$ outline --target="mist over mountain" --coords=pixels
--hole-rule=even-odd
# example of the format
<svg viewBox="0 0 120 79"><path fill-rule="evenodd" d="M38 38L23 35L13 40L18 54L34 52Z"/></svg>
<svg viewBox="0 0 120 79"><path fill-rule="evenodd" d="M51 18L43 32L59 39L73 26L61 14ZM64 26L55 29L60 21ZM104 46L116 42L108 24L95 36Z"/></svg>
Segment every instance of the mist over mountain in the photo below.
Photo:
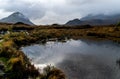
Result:
<svg viewBox="0 0 120 79"><path fill-rule="evenodd" d="M32 25L34 25L26 16L19 12L16 12L12 14L7 17L0 20L0 22L7 23L14 23L21 22L25 24Z"/></svg>
<svg viewBox="0 0 120 79"><path fill-rule="evenodd" d="M76 19L68 21L66 24L67 25L87 25L85 24L94 25L106 25L115 24L119 22L120 20L120 14L109 15L99 14L97 15L88 15L80 19Z"/></svg>

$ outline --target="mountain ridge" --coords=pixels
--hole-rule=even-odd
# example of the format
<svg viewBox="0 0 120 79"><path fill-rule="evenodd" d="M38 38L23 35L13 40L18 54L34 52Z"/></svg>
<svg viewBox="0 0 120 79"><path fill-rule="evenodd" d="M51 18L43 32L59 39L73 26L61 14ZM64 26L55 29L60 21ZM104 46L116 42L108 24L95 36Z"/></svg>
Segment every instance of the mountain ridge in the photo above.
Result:
<svg viewBox="0 0 120 79"><path fill-rule="evenodd" d="M71 20L66 23L65 25L87 25L85 24L94 25L109 25L118 23L120 20L120 14L110 15L99 14L97 15L88 15L80 19L77 19L77 22L76 19Z"/></svg>
<svg viewBox="0 0 120 79"><path fill-rule="evenodd" d="M7 23L13 23L13 24L18 22L22 22L22 23L30 25L35 25L29 20L30 19L26 17L26 16L19 12L15 12L13 13L7 17L6 17L2 19L0 19L0 22Z"/></svg>

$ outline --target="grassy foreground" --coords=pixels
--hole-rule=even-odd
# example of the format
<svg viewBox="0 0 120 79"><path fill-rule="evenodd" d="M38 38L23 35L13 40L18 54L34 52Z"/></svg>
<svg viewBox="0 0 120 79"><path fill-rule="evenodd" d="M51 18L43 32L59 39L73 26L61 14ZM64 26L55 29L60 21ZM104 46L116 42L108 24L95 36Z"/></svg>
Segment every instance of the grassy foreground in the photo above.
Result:
<svg viewBox="0 0 120 79"><path fill-rule="evenodd" d="M19 40L15 41L16 39L11 39L13 38L9 37L11 35L6 35L5 34L4 39L0 44L0 63L3 64L3 68L2 69L0 68L4 73L5 74L1 75L0 79L4 79L4 76L7 79L28 79L29 77L33 79L37 79L35 78L40 79L65 79L65 77L63 73L62 71L61 73L61 70L54 68L50 69L52 68L48 66L46 69L47 69L45 74L41 74L37 71L39 70L35 68L34 65L31 64L29 60L22 51L19 50L19 45L17 45L17 42L19 41L20 40L24 40L20 37L19 39L18 37Z"/></svg>
<svg viewBox="0 0 120 79"><path fill-rule="evenodd" d="M41 74L38 70L38 69L35 68L34 65L32 65L29 59L20 49L22 45L23 46L28 45L32 43L34 43L39 39L34 38L30 33L30 35L27 33L28 29L27 27L27 31L19 32L18 32L11 30L11 24L10 26L5 29L8 30L8 34L7 31L3 36L3 34L1 35L0 46L0 72L1 70L0 75L0 79L29 79L27 78L36 79L65 79L65 77L64 73L60 70L54 67L49 66L44 69L44 73ZM23 27L22 28L22 30L24 30ZM20 29L21 27L21 26L19 27ZM25 28L26 30L26 27Z"/></svg>
<svg viewBox="0 0 120 79"><path fill-rule="evenodd" d="M59 25L45 26L30 26L22 24L15 25L9 24L1 24L0 26L0 30L3 31L8 31L9 33L6 32L4 35L1 35L0 50L0 69L5 73L0 74L0 79L4 79L5 76L6 78L7 79L26 79L30 77L33 79L37 79L35 78L42 79L65 79L65 77L64 73L60 70L56 68L52 67L52 68L48 66L49 67L45 68L46 73L42 74L40 74L36 68L31 64L29 60L21 50L20 52L20 47L36 43L37 42L45 43L47 41L52 40L56 40L63 41L67 38L68 39L72 38L73 39L80 39L80 38L96 40L111 40L120 43L120 28L118 25L117 27L113 25L107 26L91 26L87 25L83 26L63 26ZM21 30L23 31L20 31Z"/></svg>

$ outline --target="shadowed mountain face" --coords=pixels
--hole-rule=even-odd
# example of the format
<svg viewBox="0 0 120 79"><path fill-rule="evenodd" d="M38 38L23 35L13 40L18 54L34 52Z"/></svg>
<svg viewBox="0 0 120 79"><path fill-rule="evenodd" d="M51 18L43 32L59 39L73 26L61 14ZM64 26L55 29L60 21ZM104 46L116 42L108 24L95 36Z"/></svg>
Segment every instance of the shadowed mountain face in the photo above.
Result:
<svg viewBox="0 0 120 79"><path fill-rule="evenodd" d="M75 19L67 22L66 25L87 25L85 24L94 25L106 25L115 24L120 21L120 14L112 15L108 15L100 14L98 15L88 15L80 19Z"/></svg>
<svg viewBox="0 0 120 79"><path fill-rule="evenodd" d="M28 18L21 13L20 12L16 12L12 14L7 17L0 20L0 22L9 23L14 23L21 22L25 24L34 25Z"/></svg>

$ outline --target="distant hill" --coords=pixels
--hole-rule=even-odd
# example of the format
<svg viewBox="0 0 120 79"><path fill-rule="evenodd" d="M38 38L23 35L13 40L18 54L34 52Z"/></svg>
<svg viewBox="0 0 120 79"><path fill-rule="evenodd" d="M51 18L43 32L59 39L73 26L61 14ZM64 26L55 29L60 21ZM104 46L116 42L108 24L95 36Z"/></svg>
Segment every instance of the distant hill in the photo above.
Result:
<svg viewBox="0 0 120 79"><path fill-rule="evenodd" d="M110 15L98 14L100 15L88 15L80 19L76 19L68 21L66 24L67 25L87 25L85 24L94 25L106 25L115 24L119 22L120 20L120 14Z"/></svg>
<svg viewBox="0 0 120 79"><path fill-rule="evenodd" d="M7 23L16 23L21 22L25 24L32 25L34 25L26 16L19 12L16 12L12 14L7 17L0 20L0 22Z"/></svg>

